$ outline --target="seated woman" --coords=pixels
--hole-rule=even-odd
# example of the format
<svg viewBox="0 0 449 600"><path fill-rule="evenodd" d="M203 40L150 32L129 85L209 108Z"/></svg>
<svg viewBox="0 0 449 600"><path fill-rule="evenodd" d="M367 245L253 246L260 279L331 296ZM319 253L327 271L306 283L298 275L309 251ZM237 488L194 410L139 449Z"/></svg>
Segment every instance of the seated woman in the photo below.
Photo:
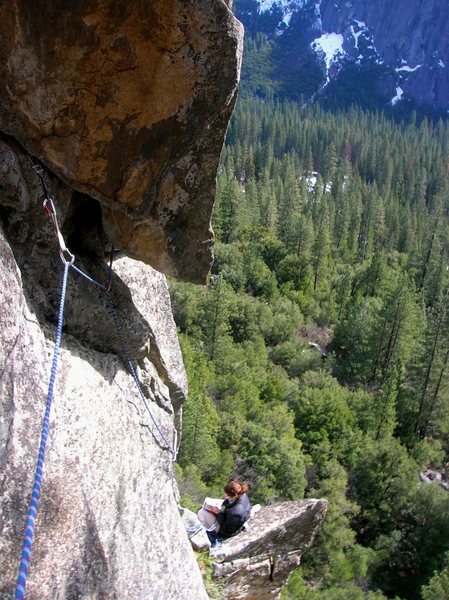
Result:
<svg viewBox="0 0 449 600"><path fill-rule="evenodd" d="M199 511L198 515L200 519L207 528L207 534L213 548L219 541L233 536L240 532L244 529L244 524L249 518L251 514L251 505L247 494L248 486L237 481L233 481L224 487L224 498L221 509L218 508L207 511L204 508ZM214 522L210 517L206 518L205 512L213 512L216 516Z"/></svg>

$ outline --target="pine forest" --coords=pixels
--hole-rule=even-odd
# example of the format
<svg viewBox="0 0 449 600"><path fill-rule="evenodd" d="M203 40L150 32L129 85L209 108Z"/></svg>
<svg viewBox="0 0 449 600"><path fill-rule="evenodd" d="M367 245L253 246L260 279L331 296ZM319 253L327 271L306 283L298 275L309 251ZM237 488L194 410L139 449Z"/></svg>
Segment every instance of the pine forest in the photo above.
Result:
<svg viewBox="0 0 449 600"><path fill-rule="evenodd" d="M435 600L449 598L449 492L437 484L422 485L419 474L428 469L440 472L449 461L449 125L441 120L434 122L413 113L400 123L380 113L354 108L330 112L321 107L242 94L230 125L220 167L213 225L216 237L215 257L209 282L203 287L171 281L172 301L189 379L189 398L184 411L183 436L177 473L184 504L197 510L205 495L221 495L223 483L231 476L249 482L252 502L269 503L282 499L326 497L330 508L320 533L282 594L283 600L349 600L389 598Z"/></svg>

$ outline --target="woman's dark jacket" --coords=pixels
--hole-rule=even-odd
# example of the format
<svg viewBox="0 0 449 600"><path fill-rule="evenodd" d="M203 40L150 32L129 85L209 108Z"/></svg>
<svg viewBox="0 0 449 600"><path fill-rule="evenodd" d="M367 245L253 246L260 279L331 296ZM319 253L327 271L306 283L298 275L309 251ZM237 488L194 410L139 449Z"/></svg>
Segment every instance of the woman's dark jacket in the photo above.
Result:
<svg viewBox="0 0 449 600"><path fill-rule="evenodd" d="M251 509L251 505L247 494L245 493L236 500L232 501L224 499L222 511L217 516L217 521L219 524L218 537L230 537L238 533L243 530L244 524L250 517Z"/></svg>

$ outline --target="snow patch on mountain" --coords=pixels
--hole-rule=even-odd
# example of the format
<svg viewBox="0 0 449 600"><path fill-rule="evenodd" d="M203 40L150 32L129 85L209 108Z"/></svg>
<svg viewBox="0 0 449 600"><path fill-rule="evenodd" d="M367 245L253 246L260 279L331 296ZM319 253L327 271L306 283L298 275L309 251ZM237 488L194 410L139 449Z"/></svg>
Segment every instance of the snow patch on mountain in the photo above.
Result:
<svg viewBox="0 0 449 600"><path fill-rule="evenodd" d="M376 47L373 36L368 26L362 21L351 19L347 30L346 38L350 45L352 43L354 50L353 56L356 56L356 61L359 65L364 60L374 61L378 64L382 64L384 62Z"/></svg>
<svg viewBox="0 0 449 600"><path fill-rule="evenodd" d="M308 12L309 25L312 30L322 31L321 10L321 0L257 0L259 5L258 10L259 14L271 11L275 9L280 10L282 15L282 21L279 21L277 33L280 34L290 25L290 21L293 13L297 13L306 8ZM280 26L282 22L284 26Z"/></svg>
<svg viewBox="0 0 449 600"><path fill-rule="evenodd" d="M316 52L324 57L326 68L326 74L327 74L332 64L345 55L343 48L344 37L342 34L332 33L327 33L314 40L311 44L311 48Z"/></svg>
<svg viewBox="0 0 449 600"><path fill-rule="evenodd" d="M282 21L287 27L289 24L291 19L292 13L299 10L303 8L304 2L306 0L259 0L259 13L265 12L271 10L275 8L281 9L283 17Z"/></svg>
<svg viewBox="0 0 449 600"><path fill-rule="evenodd" d="M369 30L363 21L359 21L355 19L353 19L350 24L349 29L350 33L352 36L354 43L354 48L359 51L359 39L362 35L362 39L369 38ZM359 55L358 59L362 58L362 55Z"/></svg>
<svg viewBox="0 0 449 600"><path fill-rule="evenodd" d="M393 97L391 101L391 104L394 105L401 100L402 97L404 92L403 91L401 87L396 87L396 96Z"/></svg>
<svg viewBox="0 0 449 600"><path fill-rule="evenodd" d="M401 100L404 92L402 88L407 85L408 75L420 69L425 66L422 64L418 64L412 67L408 65L404 59L401 59L401 66L394 69L397 74L396 89L396 96L392 97L391 104L394 105Z"/></svg>
<svg viewBox="0 0 449 600"><path fill-rule="evenodd" d="M264 12L271 9L275 7L282 8L283 13L290 12L295 9L302 9L304 2L304 0L259 0L259 12Z"/></svg>
<svg viewBox="0 0 449 600"><path fill-rule="evenodd" d="M355 48L358 49L358 39L362 33L362 31L361 30L356 32L353 25L350 26L351 33L354 39Z"/></svg>
<svg viewBox="0 0 449 600"><path fill-rule="evenodd" d="M395 69L396 72L413 72L422 67L423 65L421 64L419 64L414 67L411 67L407 65L405 65Z"/></svg>

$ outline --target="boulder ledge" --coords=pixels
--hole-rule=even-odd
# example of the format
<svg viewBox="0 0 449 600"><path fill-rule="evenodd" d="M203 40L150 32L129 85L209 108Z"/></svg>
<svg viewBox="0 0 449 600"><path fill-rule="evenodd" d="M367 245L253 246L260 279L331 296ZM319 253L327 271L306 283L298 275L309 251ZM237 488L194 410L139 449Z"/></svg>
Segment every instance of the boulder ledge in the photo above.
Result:
<svg viewBox="0 0 449 600"><path fill-rule="evenodd" d="M281 590L293 569L299 566L303 551L310 546L327 511L327 501L320 499L309 499L309 500L285 502L264 507L251 518L246 531L226 541L210 551L213 558L213 576L224 578L226 600L271 600L279 598Z"/></svg>

